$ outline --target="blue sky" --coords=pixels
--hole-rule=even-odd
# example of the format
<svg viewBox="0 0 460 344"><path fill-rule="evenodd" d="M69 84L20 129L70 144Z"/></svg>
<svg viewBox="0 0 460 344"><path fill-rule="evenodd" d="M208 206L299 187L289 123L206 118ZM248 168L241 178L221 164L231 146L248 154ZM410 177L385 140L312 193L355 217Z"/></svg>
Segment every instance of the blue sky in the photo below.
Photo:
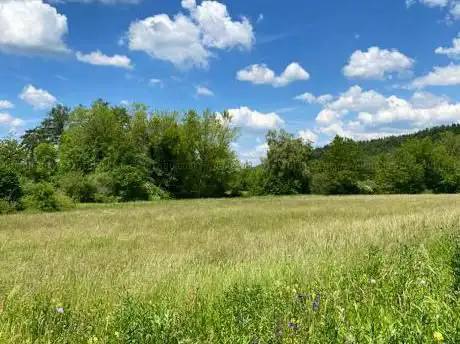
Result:
<svg viewBox="0 0 460 344"><path fill-rule="evenodd" d="M460 40L459 36L460 0L337 0L326 2L307 0L266 1L122 0L0 0L0 136L11 134L20 135L24 130L38 124L52 104L87 105L100 97L114 104L144 103L159 110L211 109L217 111L229 109L236 125L242 128L235 149L243 160L256 161L266 150L264 136L267 130L283 128L317 145L324 145L336 134L361 139L404 133L435 125L460 121L460 62Z"/></svg>

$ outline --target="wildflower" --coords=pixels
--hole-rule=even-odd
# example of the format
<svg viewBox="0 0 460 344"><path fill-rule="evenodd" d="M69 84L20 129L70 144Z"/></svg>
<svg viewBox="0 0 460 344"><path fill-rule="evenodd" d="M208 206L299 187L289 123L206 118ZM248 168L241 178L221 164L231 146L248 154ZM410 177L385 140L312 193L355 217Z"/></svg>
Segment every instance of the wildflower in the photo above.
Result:
<svg viewBox="0 0 460 344"><path fill-rule="evenodd" d="M320 308L321 295L322 294L318 293L315 298L313 302L312 301L312 305L313 311L318 312Z"/></svg>
<svg viewBox="0 0 460 344"><path fill-rule="evenodd" d="M420 284L423 285L427 284L426 283L426 282L423 278L421 281L420 279Z"/></svg>
<svg viewBox="0 0 460 344"><path fill-rule="evenodd" d="M378 282L374 279L372 279L368 282L371 284L375 284Z"/></svg>
<svg viewBox="0 0 460 344"><path fill-rule="evenodd" d="M298 327L295 319L292 319L288 321L288 325L291 330L297 331L297 327Z"/></svg>
<svg viewBox="0 0 460 344"><path fill-rule="evenodd" d="M438 331L437 331L433 333L433 337L436 342L443 342L444 340L444 338L442 334Z"/></svg>
<svg viewBox="0 0 460 344"><path fill-rule="evenodd" d="M58 313L62 313L60 314L64 313L64 309L62 307L58 307L54 310Z"/></svg>

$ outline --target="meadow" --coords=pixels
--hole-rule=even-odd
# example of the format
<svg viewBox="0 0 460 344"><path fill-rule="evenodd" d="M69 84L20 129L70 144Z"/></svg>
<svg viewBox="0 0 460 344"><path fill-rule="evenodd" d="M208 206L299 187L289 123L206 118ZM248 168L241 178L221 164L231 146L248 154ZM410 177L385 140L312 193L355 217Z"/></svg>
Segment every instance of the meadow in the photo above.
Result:
<svg viewBox="0 0 460 344"><path fill-rule="evenodd" d="M182 200L106 205L79 205L75 210L57 213L24 213L0 216L0 343L327 343L459 343L460 337L460 195L384 196L336 197L309 196Z"/></svg>

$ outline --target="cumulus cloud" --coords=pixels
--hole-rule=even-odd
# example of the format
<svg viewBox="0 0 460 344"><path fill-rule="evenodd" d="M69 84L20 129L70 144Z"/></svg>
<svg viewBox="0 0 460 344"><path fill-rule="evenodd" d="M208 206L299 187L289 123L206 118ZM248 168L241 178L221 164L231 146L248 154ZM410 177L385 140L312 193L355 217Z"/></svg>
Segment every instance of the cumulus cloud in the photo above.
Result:
<svg viewBox="0 0 460 344"><path fill-rule="evenodd" d="M0 100L0 109L10 109L14 108L14 104L7 100Z"/></svg>
<svg viewBox="0 0 460 344"><path fill-rule="evenodd" d="M436 54L441 54L446 55L451 58L454 59L460 59L460 34L459 36L453 39L452 42L452 47L438 47L435 51Z"/></svg>
<svg viewBox="0 0 460 344"><path fill-rule="evenodd" d="M104 54L99 50L97 50L86 55L80 52L76 52L76 57L78 61L94 65L103 66L109 66L127 69L134 69L130 59L126 56L122 55L118 55L108 56Z"/></svg>
<svg viewBox="0 0 460 344"><path fill-rule="evenodd" d="M183 0L181 4L183 8L189 11L189 15L178 14L171 18L166 14L159 14L131 23L125 38L131 50L145 52L153 58L168 61L181 68L188 68L193 67L204 68L208 66L210 58L215 55L212 49L230 49L234 48L247 49L251 48L255 40L253 29L248 19L244 17L239 21L231 18L225 5L216 1L204 1L198 6L194 0Z"/></svg>
<svg viewBox="0 0 460 344"><path fill-rule="evenodd" d="M231 116L232 122L234 125L249 129L256 130L263 130L278 129L284 125L284 121L277 113L273 112L267 113L263 113L253 110L252 110L247 107L243 106L243 107L227 110Z"/></svg>
<svg viewBox="0 0 460 344"><path fill-rule="evenodd" d="M391 128L386 128L382 130L372 131L367 130L363 125L356 121L349 121L347 124L342 121L337 121L327 126L319 128L319 133L332 137L336 135L349 138L356 140L369 140L387 137L391 136L408 134L419 130L419 128L407 128L403 129Z"/></svg>
<svg viewBox="0 0 460 344"><path fill-rule="evenodd" d="M356 50L351 56L347 65L343 68L343 73L346 77L351 78L373 79L382 80L392 73L398 73L401 75L410 71L414 64L414 60L406 56L395 49L391 50L381 49L378 47L371 47L366 51Z"/></svg>
<svg viewBox="0 0 460 344"><path fill-rule="evenodd" d="M310 77L309 73L302 68L299 63L293 62L287 66L280 76L276 76L274 71L264 64L255 64L247 67L237 72L236 80L250 82L259 85L264 84L271 85L274 87L283 87L288 85L293 82L303 80L308 80Z"/></svg>
<svg viewBox="0 0 460 344"><path fill-rule="evenodd" d="M64 40L68 31L67 16L58 13L56 9L40 0L16 1L18 0L4 0L0 2L0 50L5 52L22 53L58 53L69 52Z"/></svg>
<svg viewBox="0 0 460 344"><path fill-rule="evenodd" d="M460 103L451 103L448 97L436 95L429 92L415 92L410 99L404 99L393 95L386 97L379 93L373 90L365 91L358 86L353 86L347 91L343 93L333 102L326 104L322 110L318 113L316 120L319 125L323 128L337 128L337 123L342 123L344 117L349 114L357 116L351 122L355 124L353 129L360 128L373 127L398 123L410 123L411 125L422 126L453 122L460 120Z"/></svg>
<svg viewBox="0 0 460 344"><path fill-rule="evenodd" d="M443 67L434 67L432 71L426 75L418 78L414 79L411 85L414 89L415 88L421 89L430 86L441 86L456 85L460 84L460 65L450 64Z"/></svg>
<svg viewBox="0 0 460 344"><path fill-rule="evenodd" d="M25 86L23 90L19 96L19 98L26 102L32 106L36 109L47 109L53 106L57 101L55 97L45 90L37 88L30 84Z"/></svg>
<svg viewBox="0 0 460 344"><path fill-rule="evenodd" d="M252 26L248 19L242 16L241 21L232 20L225 5L216 1L204 1L198 6L192 1L186 0L183 7L187 9L191 12L191 16L197 24L201 31L202 35L202 41L205 46L220 49L224 49L236 47L248 49L252 47L254 40L254 35Z"/></svg>
<svg viewBox="0 0 460 344"><path fill-rule="evenodd" d="M448 5L449 1L450 0L406 0L406 5L409 7L413 5L417 2L429 7L445 7Z"/></svg>
<svg viewBox="0 0 460 344"><path fill-rule="evenodd" d="M324 108L317 116L316 120L318 123L325 124L330 123L340 117L342 117L350 112L374 111L380 108L386 104L385 97L379 93L373 90L365 91L359 86L356 85L351 87L347 91L342 93L333 101L324 103Z"/></svg>
<svg viewBox="0 0 460 344"><path fill-rule="evenodd" d="M246 162L254 164L258 164L262 158L266 157L267 153L267 152L269 148L267 143L263 143L256 145L253 149L244 151L239 151L238 153L240 160Z"/></svg>
<svg viewBox="0 0 460 344"><path fill-rule="evenodd" d="M214 96L214 92L209 89L209 88L202 86L197 86L195 87L196 91L196 94L200 96Z"/></svg>
<svg viewBox="0 0 460 344"><path fill-rule="evenodd" d="M299 100L310 104L319 104L323 105L332 101L335 98L331 95L329 94L319 95L321 96L316 96L310 93L307 92L302 94L295 97L294 98L295 100Z"/></svg>
<svg viewBox="0 0 460 344"><path fill-rule="evenodd" d="M22 119L16 118L12 116L8 113L2 112L0 112L0 125L4 126L15 127L23 125L25 123Z"/></svg>
<svg viewBox="0 0 460 344"><path fill-rule="evenodd" d="M411 7L413 5L417 3L424 5L430 8L435 8L437 7L445 10L446 14L446 22L449 23L455 20L460 19L460 2L457 0L406 0L407 7Z"/></svg>
<svg viewBox="0 0 460 344"><path fill-rule="evenodd" d="M181 14L177 15L172 20L167 14L161 14L131 23L128 34L128 42L130 50L147 52L152 58L171 62L179 67L207 67L211 53L204 46L201 41L201 34L199 28L187 17Z"/></svg>
<svg viewBox="0 0 460 344"><path fill-rule="evenodd" d="M303 142L308 143L312 143L312 144L316 142L318 138L318 134L312 131L307 129L308 130L300 130L298 133L298 137L302 139Z"/></svg>

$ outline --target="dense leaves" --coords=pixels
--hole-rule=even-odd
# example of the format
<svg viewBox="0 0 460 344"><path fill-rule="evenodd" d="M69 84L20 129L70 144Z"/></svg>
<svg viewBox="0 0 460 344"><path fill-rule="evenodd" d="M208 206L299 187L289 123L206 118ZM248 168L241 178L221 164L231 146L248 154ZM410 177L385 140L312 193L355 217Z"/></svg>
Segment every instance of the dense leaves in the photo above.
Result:
<svg viewBox="0 0 460 344"><path fill-rule="evenodd" d="M102 100L97 100L90 107L79 106L73 109L57 105L37 127L26 131L20 141L13 139L0 139L0 198L3 208L9 211L31 203L36 209L51 210L61 208L56 200L64 194L75 202L112 202L192 197L212 197L275 194L327 194L419 193L423 192L455 193L460 191L460 125L434 128L410 135L360 142L338 136L327 146L314 149L311 144L284 131L271 131L266 135L267 155L258 166L241 163L231 148L239 130L231 124L232 118L228 112L216 113L205 111L201 114L191 110L185 113L171 112L149 112L145 105L136 104L129 108L110 105ZM23 189L28 189L22 203Z"/></svg>

